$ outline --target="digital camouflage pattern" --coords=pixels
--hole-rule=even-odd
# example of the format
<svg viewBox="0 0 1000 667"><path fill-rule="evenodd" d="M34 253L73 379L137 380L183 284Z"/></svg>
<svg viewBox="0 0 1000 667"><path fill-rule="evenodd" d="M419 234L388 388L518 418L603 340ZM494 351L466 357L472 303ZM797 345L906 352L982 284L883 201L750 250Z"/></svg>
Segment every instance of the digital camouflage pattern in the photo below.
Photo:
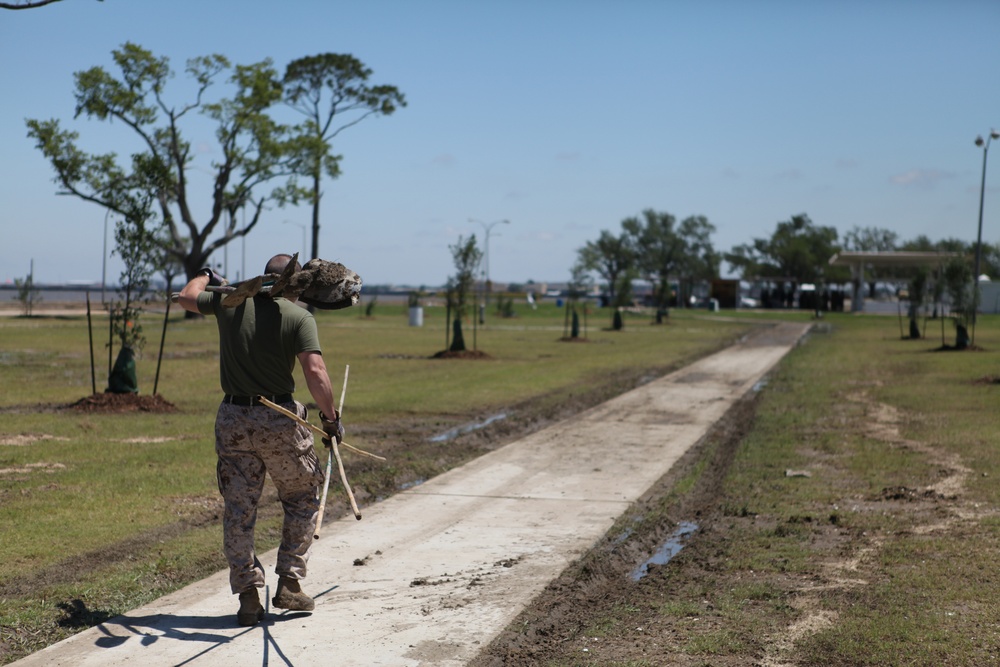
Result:
<svg viewBox="0 0 1000 667"><path fill-rule="evenodd" d="M219 408L215 430L218 461L217 472L219 489L224 499L224 551L230 567L230 581L233 594L264 586L264 571L256 556L254 545L254 530L257 504L262 492L266 474L270 474L284 508L284 523L276 570L279 576L300 579L305 578L309 549L312 543L319 504L318 493L325 477L314 449L313 437L310 430L278 412L263 406L246 407L222 403ZM301 403L294 401L282 406L305 419L308 411Z"/></svg>

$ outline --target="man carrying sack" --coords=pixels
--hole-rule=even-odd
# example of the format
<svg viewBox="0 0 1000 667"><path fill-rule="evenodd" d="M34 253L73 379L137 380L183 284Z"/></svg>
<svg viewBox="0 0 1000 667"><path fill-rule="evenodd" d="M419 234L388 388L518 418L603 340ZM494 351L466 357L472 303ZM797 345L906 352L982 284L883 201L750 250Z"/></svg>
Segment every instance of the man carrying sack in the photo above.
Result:
<svg viewBox="0 0 1000 667"><path fill-rule="evenodd" d="M315 601L301 590L300 581L305 578L309 550L313 540L319 506L318 492L325 478L315 451L310 429L261 404L261 396L306 419L306 406L293 399L294 383L292 372L297 358L310 393L318 407L326 434L340 442L343 434L313 315L286 298L260 292L232 307L223 306L224 293L205 291L208 286L221 286L226 281L208 267L188 282L177 299L186 311L216 316L219 334L221 387L225 394L217 413L215 428L218 485L224 500L224 550L230 569L230 587L241 603L236 617L240 626L254 626L265 616L257 590L265 586L265 573L254 551L254 527L266 473L270 474L284 509L284 521L276 568L279 580L272 604L278 608L299 611L313 611ZM264 274L283 274L300 269L295 257L279 253L268 262Z"/></svg>

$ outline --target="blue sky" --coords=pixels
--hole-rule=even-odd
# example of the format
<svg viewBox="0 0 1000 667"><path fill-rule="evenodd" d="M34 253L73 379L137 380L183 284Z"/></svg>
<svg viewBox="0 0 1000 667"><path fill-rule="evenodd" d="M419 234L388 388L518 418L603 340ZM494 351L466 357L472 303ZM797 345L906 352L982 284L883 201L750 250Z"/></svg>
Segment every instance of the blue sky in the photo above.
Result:
<svg viewBox="0 0 1000 667"><path fill-rule="evenodd" d="M369 119L340 135L334 150L343 156L341 179L324 182L321 256L355 268L368 284L439 285L454 271L448 246L473 232L483 241L481 221L511 220L492 230L489 269L494 281L564 281L580 246L648 207L678 216L705 215L717 228L713 241L721 251L771 234L776 223L801 212L844 233L855 226L886 226L904 239L916 237L975 239L983 152L972 141L1000 124L1000 3L995 0L686 1L618 0L397 1L119 0L67 0L41 9L0 12L0 201L0 282L25 276L33 259L36 281L101 280L105 215L97 206L57 194L51 168L26 136L24 118L60 118L88 151L129 153L135 144L126 127L73 118L73 73L99 64L111 68L111 51L129 40L169 58L178 74L167 94L178 105L186 101L182 65L190 57L220 52L239 64L271 58L281 71L291 59L323 52L351 53L373 69L372 82L397 85L409 104L390 117ZM244 244L234 242L227 255L229 277L256 273L274 252L299 250L310 212L304 207L272 210ZM1000 168L988 167L983 241L1000 242ZM211 156L211 130L193 126L189 139ZM105 269L109 282L117 280L121 264L113 257Z"/></svg>

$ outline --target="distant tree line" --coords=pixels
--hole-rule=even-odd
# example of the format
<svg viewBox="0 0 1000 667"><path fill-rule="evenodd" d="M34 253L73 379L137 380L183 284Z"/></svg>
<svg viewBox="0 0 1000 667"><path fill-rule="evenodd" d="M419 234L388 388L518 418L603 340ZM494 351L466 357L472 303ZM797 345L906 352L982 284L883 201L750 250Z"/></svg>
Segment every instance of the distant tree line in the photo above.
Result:
<svg viewBox="0 0 1000 667"><path fill-rule="evenodd" d="M646 280L652 286L652 303L660 319L670 306L687 306L696 283L719 278L721 261L726 261L741 279L753 282L787 282L794 286L808 283L820 286L845 285L852 281L849 268L829 265L830 258L840 251L865 252L909 251L956 253L957 258L945 264L939 276L924 268L887 269L872 265L864 267L868 291L874 296L877 283L887 279L908 282L911 304L935 298L938 303L947 293L960 332L976 307L969 259L976 253L975 244L952 238L933 242L924 235L902 243L895 232L886 228L856 226L840 237L835 227L816 225L805 212L777 223L770 237L756 238L722 253L715 249L711 237L717 229L703 216L691 216L679 221L669 213L647 209L638 217L624 218L617 233L606 230L579 249L573 275L582 270L599 276L614 311L633 302L631 287L636 279ZM982 251L982 272L1000 277L1000 245L984 245Z"/></svg>

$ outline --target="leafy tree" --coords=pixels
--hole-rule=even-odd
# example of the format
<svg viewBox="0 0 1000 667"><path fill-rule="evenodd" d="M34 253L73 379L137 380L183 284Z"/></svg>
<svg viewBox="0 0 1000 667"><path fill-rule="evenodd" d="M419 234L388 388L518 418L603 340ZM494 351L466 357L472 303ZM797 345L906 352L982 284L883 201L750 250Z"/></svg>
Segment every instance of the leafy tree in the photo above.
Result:
<svg viewBox="0 0 1000 667"><path fill-rule="evenodd" d="M118 298L112 303L110 314L112 336L118 338L120 346L119 355L108 379L108 391L119 393L138 392L138 386L135 370L134 354L142 351L146 341L141 319L144 307L150 302L150 278L156 267L156 252L157 228L156 217L152 210L155 189L150 188L116 202L116 207L126 213L116 224L114 253L121 257L124 267L120 276ZM113 343L109 340L109 355Z"/></svg>
<svg viewBox="0 0 1000 667"><path fill-rule="evenodd" d="M637 269L654 287L653 295L659 322L670 304L672 279L678 281L682 288L678 298L679 302L686 303L686 296L692 292L696 280L715 278L718 274L720 255L715 250L709 238L716 228L703 216L690 216L678 224L675 217L668 213L646 209L641 220L635 217L624 219L621 225L628 235L635 255Z"/></svg>
<svg viewBox="0 0 1000 667"><path fill-rule="evenodd" d="M848 251L855 252L888 252L897 250L898 235L891 230L875 227L863 227L855 226L844 235L843 249ZM873 265L865 265L864 270L865 275L868 280L869 294L874 296L877 282L887 276L886 272Z"/></svg>
<svg viewBox="0 0 1000 667"><path fill-rule="evenodd" d="M993 280L1000 279L1000 244L992 244L984 243L982 248L980 272L988 276ZM974 252L975 248L975 244L970 244L970 252Z"/></svg>
<svg viewBox="0 0 1000 667"><path fill-rule="evenodd" d="M448 295L450 308L454 313L453 330L453 338L450 350L455 351L462 351L466 349L462 332L462 318L465 314L470 296L474 288L475 282L475 273L482 258L482 251L478 248L475 235L471 235L468 239L460 236L456 244L448 247L452 253L456 271L456 275L449 279Z"/></svg>
<svg viewBox="0 0 1000 667"><path fill-rule="evenodd" d="M141 351L146 341L140 319L143 307L150 301L149 289L150 278L155 267L152 260L155 240L155 230L149 229L149 217L137 217L133 215L116 223L115 234L116 247L113 253L120 256L124 265L119 281L119 299L111 305L112 331L123 347L129 347L136 351Z"/></svg>
<svg viewBox="0 0 1000 667"><path fill-rule="evenodd" d="M961 350L969 347L970 339L968 328L973 319L975 311L975 300L972 285L973 272L966 258L954 258L944 266L944 282L948 293L951 299L951 316L956 329L956 337L955 348Z"/></svg>
<svg viewBox="0 0 1000 667"><path fill-rule="evenodd" d="M969 258L975 253L975 245L956 238L948 238L933 242L926 235L921 235L903 244L901 249L911 251L953 253L960 255L946 262L940 272L939 279L931 281L932 298L936 304L943 300L946 292L951 302L951 318L956 328L956 349L964 349L974 342L975 315L978 305L978 294ZM996 260L996 246L984 246L982 270L991 271L990 264ZM972 337L969 336L969 324L973 325ZM911 288L912 292L913 279L911 271ZM945 335L942 328L942 340Z"/></svg>
<svg viewBox="0 0 1000 667"><path fill-rule="evenodd" d="M130 213L122 202L135 201L145 189L151 191L165 231L157 243L167 255L182 263L187 278L193 277L215 251L254 229L267 205L293 203L303 194L295 185L296 157L289 129L276 123L267 113L282 97L282 85L270 61L234 66L222 54L193 58L187 62L186 72L196 85L193 98L177 106L167 101L165 87L173 74L167 58L157 56L135 44L129 42L111 53L120 74L116 77L100 66L75 73L76 116L119 122L131 131L141 146L126 165L114 153L90 154L77 147L78 133L62 129L58 120L27 120L28 133L53 167L62 192L99 205L127 218ZM219 158L211 164L211 194L205 215L195 214L195 202L189 191L196 172L210 169L196 162L196 154L182 132L182 125L198 113L214 122ZM208 100L213 87L224 77L234 95ZM250 209L249 222L237 229L235 210ZM285 179L268 193L259 193L264 185L277 179Z"/></svg>
<svg viewBox="0 0 1000 667"><path fill-rule="evenodd" d="M306 120L297 133L296 148L299 154L296 171L311 180L310 197L312 205L312 255L319 258L319 246L321 182L324 175L336 180L340 173L340 156L332 153L331 141L342 131L373 115L391 115L398 107L406 107L405 97L395 86L367 84L372 71L350 54L326 53L294 60L286 68L284 79L284 100L289 106L305 116Z"/></svg>
<svg viewBox="0 0 1000 667"><path fill-rule="evenodd" d="M667 212L659 213L651 209L642 212L643 219L632 217L624 219L621 224L628 237L634 258L636 270L654 286L653 296L658 312L666 312L670 295L670 276L676 277L685 252L684 242L677 230L675 217Z"/></svg>
<svg viewBox="0 0 1000 667"><path fill-rule="evenodd" d="M705 216L690 216L682 221L678 229L678 233L683 243L684 251L678 264L678 276L682 294L682 301L685 305L693 291L695 281L710 280L718 277L721 263L721 254L715 250L710 237L717 230Z"/></svg>
<svg viewBox="0 0 1000 667"><path fill-rule="evenodd" d="M571 276L568 285L567 302L564 321L564 337L579 338L579 319L578 310L580 299L585 296L593 281L587 268L578 262L571 268Z"/></svg>
<svg viewBox="0 0 1000 667"><path fill-rule="evenodd" d="M799 214L786 221L777 223L775 231L769 239L754 239L752 243L735 246L725 257L726 261L739 271L744 279L766 278L791 280L798 283L817 282L825 278L833 282L846 280L846 272L830 271L829 260L839 249L837 242L838 235L835 227L815 226L806 214Z"/></svg>
<svg viewBox="0 0 1000 667"><path fill-rule="evenodd" d="M596 241L588 241L585 246L578 250L578 263L586 269L595 272L606 281L611 306L616 308L621 304L623 283L631 279L630 271L635 265L635 252L628 233L623 231L618 237L605 229Z"/></svg>
<svg viewBox="0 0 1000 667"><path fill-rule="evenodd" d="M923 280L919 275L922 271L928 273L927 280L927 286L923 289L924 300L930 300L934 306L933 317L937 317L938 305L942 303L947 287L942 266L930 272L927 268L913 267L899 268L899 275L908 279L911 301L915 294L920 295L919 283L915 292L913 282ZM955 239L950 239L936 242L932 241L925 234L900 244L899 249L903 251L918 252L960 252L964 254L967 248L966 243Z"/></svg>

